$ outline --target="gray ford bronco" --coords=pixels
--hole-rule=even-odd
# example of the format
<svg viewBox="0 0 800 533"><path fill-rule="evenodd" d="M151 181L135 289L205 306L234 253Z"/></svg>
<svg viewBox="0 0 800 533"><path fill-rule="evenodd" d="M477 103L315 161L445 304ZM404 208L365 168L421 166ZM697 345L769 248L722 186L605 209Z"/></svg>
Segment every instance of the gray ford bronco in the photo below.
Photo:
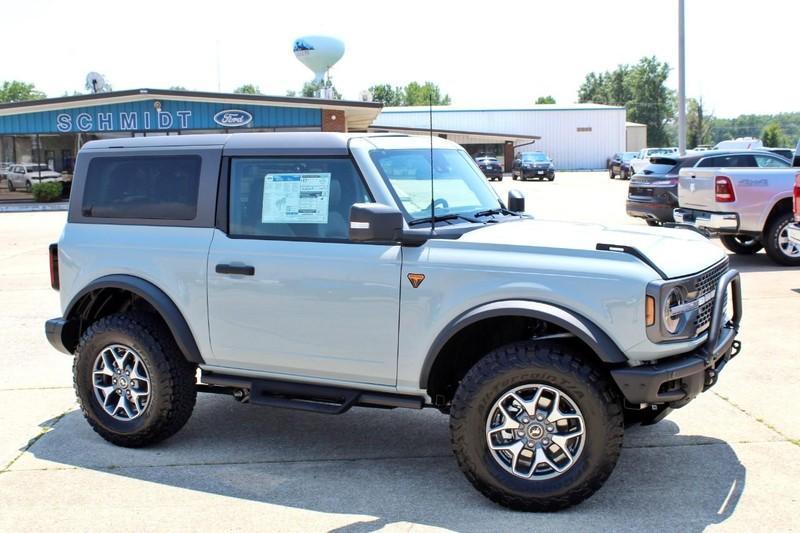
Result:
<svg viewBox="0 0 800 533"><path fill-rule="evenodd" d="M626 423L653 423L714 385L723 366L740 351L736 337L741 316L740 275L729 267L724 253L701 235L682 229L635 227L615 229L599 225L536 220L524 213L524 198L514 191L502 202L464 149L444 139L395 135L307 133L246 133L118 139L88 142L78 154L67 222L60 240L50 248L51 284L60 291L62 317L46 322L46 336L55 348L74 356L74 384L85 418L101 437L119 446L144 447L174 435L189 419L198 392L229 394L240 402L334 414L358 407L436 409L449 414L453 450L461 469L478 490L501 505L524 510L557 510L580 502L600 488L617 463Z"/></svg>

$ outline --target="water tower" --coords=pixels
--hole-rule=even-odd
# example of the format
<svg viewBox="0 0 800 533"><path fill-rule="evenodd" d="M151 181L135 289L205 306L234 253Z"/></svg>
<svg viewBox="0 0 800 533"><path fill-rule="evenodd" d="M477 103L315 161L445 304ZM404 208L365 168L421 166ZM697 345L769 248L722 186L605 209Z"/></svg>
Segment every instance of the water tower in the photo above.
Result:
<svg viewBox="0 0 800 533"><path fill-rule="evenodd" d="M315 76L313 82L322 89L323 96L329 97L330 88L326 82L329 78L328 72L330 68L338 62L344 54L345 46L341 40L326 36L313 35L298 38L294 40L293 51L298 60L311 70Z"/></svg>

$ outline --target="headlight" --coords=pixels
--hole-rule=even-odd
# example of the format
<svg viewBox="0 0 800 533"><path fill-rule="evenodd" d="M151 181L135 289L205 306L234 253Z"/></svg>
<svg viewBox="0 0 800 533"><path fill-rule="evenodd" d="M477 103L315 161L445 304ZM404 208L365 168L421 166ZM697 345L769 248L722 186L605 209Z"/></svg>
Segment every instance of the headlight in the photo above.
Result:
<svg viewBox="0 0 800 533"><path fill-rule="evenodd" d="M685 304L685 296L683 290L679 287L674 287L669 292L663 302L662 317L662 323L666 331L671 334L677 334L681 323L682 312L677 312L673 311L674 308Z"/></svg>

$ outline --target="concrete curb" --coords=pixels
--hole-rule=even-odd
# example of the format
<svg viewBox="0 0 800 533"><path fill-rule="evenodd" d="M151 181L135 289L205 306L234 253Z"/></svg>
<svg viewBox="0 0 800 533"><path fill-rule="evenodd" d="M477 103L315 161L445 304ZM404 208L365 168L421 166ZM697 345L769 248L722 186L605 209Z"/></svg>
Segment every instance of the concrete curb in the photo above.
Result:
<svg viewBox="0 0 800 533"><path fill-rule="evenodd" d="M55 202L53 203L30 203L8 204L0 204L0 213L9 212L30 212L53 211L68 211L68 202Z"/></svg>

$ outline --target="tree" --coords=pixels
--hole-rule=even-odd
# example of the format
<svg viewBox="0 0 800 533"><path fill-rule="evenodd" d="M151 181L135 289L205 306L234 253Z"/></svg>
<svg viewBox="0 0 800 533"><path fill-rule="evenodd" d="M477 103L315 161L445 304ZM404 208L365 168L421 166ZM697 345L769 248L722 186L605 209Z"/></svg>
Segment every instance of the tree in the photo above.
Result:
<svg viewBox="0 0 800 533"><path fill-rule="evenodd" d="M446 94L442 95L440 88L435 84L427 80L423 85L416 82L411 82L403 88L404 100L403 105L410 106L441 105L449 105L451 102L449 95Z"/></svg>
<svg viewBox="0 0 800 533"><path fill-rule="evenodd" d="M9 103L34 100L42 99L46 98L45 93L36 89L34 84L14 80L12 81L5 81L0 88L0 103Z"/></svg>
<svg viewBox="0 0 800 533"><path fill-rule="evenodd" d="M777 122L771 122L762 130L761 138L763 145L769 147L782 147L788 145L787 137Z"/></svg>
<svg viewBox="0 0 800 533"><path fill-rule="evenodd" d="M712 123L714 119L710 114L705 113L702 97L698 100L690 97L687 101L687 112L686 116L687 124L687 148L694 148L700 145L711 143Z"/></svg>
<svg viewBox="0 0 800 533"><path fill-rule="evenodd" d="M258 95L262 94L258 86L251 84L244 84L232 91L237 94Z"/></svg>
<svg viewBox="0 0 800 533"><path fill-rule="evenodd" d="M649 144L662 145L669 144L673 135L670 126L674 119L676 109L674 92L666 87L666 80L670 69L667 63L662 63L654 57L644 57L636 65L619 65L614 71L599 73L588 73L578 91L579 102L589 102L601 104L626 106L628 120L646 124Z"/></svg>
<svg viewBox="0 0 800 533"><path fill-rule="evenodd" d="M548 95L546 96L541 96L536 99L535 104L556 104L556 100L552 96Z"/></svg>
<svg viewBox="0 0 800 533"><path fill-rule="evenodd" d="M388 84L373 85L368 90L369 93L373 102L379 102L384 104L384 106L400 106L404 105L404 87L393 87L387 83Z"/></svg>
<svg viewBox="0 0 800 533"><path fill-rule="evenodd" d="M169 90L176 91L187 91L187 89L183 86L179 85L169 86Z"/></svg>

